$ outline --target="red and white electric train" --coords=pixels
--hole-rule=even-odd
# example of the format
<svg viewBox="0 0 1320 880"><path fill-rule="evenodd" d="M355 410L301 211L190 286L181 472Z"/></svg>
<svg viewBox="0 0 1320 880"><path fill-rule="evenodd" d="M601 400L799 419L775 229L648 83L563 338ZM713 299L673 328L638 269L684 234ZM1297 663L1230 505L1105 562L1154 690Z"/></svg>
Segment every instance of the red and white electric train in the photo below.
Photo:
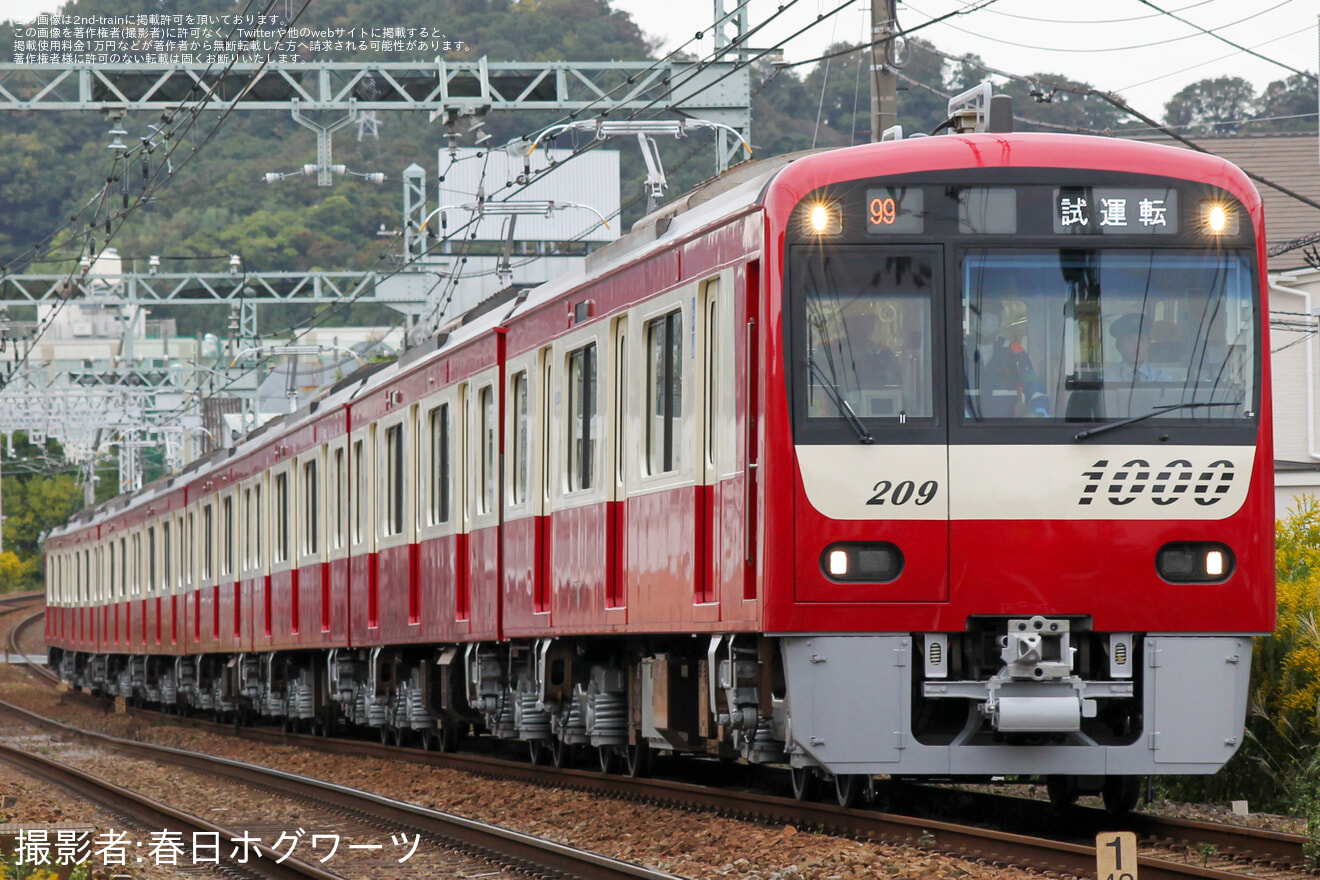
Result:
<svg viewBox="0 0 1320 880"><path fill-rule="evenodd" d="M1112 806L1130 806L1141 775L1215 772L1242 738L1253 636L1274 628L1270 398L1261 199L1241 170L1213 156L1126 140L1050 134L951 134L813 153L742 166L654 213L576 272L466 315L428 345L344 380L317 401L169 478L80 514L46 540L51 662L71 683L148 702L329 728L342 722L379 728L383 737L447 747L471 727L530 743L534 758L562 760L575 748L636 772L658 750L789 764L797 791L826 778L846 802L872 775L1049 777L1058 797L1102 789Z"/></svg>

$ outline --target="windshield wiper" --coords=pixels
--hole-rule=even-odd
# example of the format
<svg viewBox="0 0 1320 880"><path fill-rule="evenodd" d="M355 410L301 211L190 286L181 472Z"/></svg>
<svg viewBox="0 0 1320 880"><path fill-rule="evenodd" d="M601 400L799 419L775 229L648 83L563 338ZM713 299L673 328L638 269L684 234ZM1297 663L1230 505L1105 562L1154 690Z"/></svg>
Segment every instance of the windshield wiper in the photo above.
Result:
<svg viewBox="0 0 1320 880"><path fill-rule="evenodd" d="M1158 406L1143 414L1107 423L1074 434L1074 441L1081 441L1097 434L1145 420L1169 412L1187 408L1229 406L1241 406L1241 402L1224 401L1216 402L1193 401L1188 402Z"/></svg>
<svg viewBox="0 0 1320 880"><path fill-rule="evenodd" d="M854 430L863 444L873 444L873 437L838 389L837 385L828 378L809 355L805 360L806 364L809 368L836 407L843 415L845 420Z"/></svg>

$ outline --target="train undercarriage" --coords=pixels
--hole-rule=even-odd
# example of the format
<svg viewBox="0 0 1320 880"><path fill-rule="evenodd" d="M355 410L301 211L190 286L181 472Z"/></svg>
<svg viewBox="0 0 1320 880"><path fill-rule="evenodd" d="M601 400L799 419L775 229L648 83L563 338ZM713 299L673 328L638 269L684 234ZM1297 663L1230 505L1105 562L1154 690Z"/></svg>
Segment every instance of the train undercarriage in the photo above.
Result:
<svg viewBox="0 0 1320 880"><path fill-rule="evenodd" d="M452 751L472 731L526 744L532 761L564 765L592 758L602 771L644 775L656 755L685 754L789 766L795 795L809 798L824 782L845 805L869 789L875 776L968 779L1002 777L1045 780L1056 804L1097 792L1113 810L1132 809L1146 773L1212 773L1235 751L1245 700L1251 640L1241 637L1145 636L1092 633L1082 619L1034 617L975 621L965 633L795 636L725 635L642 638L552 638L493 643L183 656L118 655L51 652L51 662L65 681L94 693L185 714L206 713L240 724L267 723L327 735L347 726L377 731L383 742ZM1179 745L1160 753L1162 732Z"/></svg>

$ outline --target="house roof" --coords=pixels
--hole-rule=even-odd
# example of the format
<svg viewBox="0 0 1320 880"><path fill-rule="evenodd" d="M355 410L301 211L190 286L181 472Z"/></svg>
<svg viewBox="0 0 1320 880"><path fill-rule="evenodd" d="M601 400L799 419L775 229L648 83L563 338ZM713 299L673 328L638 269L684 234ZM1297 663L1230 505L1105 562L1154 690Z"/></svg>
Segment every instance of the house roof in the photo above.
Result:
<svg viewBox="0 0 1320 880"><path fill-rule="evenodd" d="M1320 137L1313 131L1301 133L1250 134L1226 136L1190 136L1191 140L1206 150L1237 165L1249 173L1260 176L1320 203ZM1320 209L1308 205L1259 181L1255 181L1264 203L1268 246L1272 246L1320 232ZM1307 267L1303 250L1299 248L1270 259L1269 268L1272 273ZM1186 146L1168 138L1150 138L1174 146Z"/></svg>

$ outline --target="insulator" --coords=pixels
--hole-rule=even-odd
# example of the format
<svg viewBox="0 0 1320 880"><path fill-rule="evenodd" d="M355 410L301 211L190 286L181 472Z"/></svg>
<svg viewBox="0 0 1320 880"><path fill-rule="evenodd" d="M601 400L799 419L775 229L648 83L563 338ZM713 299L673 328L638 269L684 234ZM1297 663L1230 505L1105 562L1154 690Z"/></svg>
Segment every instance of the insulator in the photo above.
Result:
<svg viewBox="0 0 1320 880"><path fill-rule="evenodd" d="M121 193L121 201L123 209L127 209L128 205L129 196L127 192Z"/></svg>
<svg viewBox="0 0 1320 880"><path fill-rule="evenodd" d="M111 218L107 217L104 224L107 237L111 235Z"/></svg>
<svg viewBox="0 0 1320 880"><path fill-rule="evenodd" d="M150 164L148 159L144 158L142 164L142 174L144 181L149 178L150 170Z"/></svg>

